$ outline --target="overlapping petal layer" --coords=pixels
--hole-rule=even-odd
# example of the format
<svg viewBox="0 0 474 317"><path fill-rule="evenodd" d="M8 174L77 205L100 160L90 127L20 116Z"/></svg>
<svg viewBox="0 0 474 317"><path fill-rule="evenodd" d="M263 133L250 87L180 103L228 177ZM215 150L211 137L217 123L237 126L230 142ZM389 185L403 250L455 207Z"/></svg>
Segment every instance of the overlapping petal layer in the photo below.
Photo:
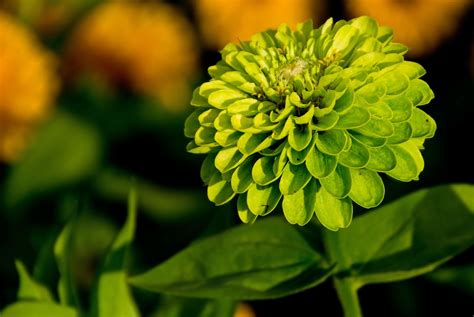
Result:
<svg viewBox="0 0 474 317"><path fill-rule="evenodd" d="M250 41L227 45L222 51L222 60L208 69L212 79L195 89L191 103L196 109L185 122L185 135L193 139L188 145L188 152L207 155L202 167L201 175L208 188L208 198L217 205L225 204L238 195L238 213L243 222L250 222L273 211L281 201L285 218L292 224L305 225L315 212L320 222L330 230L348 227L352 218L352 202L368 209L379 205L384 198L384 184L379 174L384 173L401 181L417 180L424 164L420 151L426 138L432 138L436 129L435 121L419 107L433 99L433 93L425 81L420 79L426 72L418 63L404 61L405 46L391 41L393 35L390 28L378 26L375 20L365 16L348 21L333 22L332 18L315 30L311 21L299 24L294 32L284 23L276 30L255 34Z"/></svg>

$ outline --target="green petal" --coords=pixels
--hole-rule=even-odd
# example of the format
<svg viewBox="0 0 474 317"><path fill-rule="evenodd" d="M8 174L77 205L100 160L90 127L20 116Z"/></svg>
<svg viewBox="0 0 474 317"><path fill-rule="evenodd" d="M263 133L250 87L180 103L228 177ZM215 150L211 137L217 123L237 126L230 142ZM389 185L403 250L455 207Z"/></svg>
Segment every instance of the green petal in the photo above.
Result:
<svg viewBox="0 0 474 317"><path fill-rule="evenodd" d="M412 137L413 131L411 125L407 122L403 122L399 123L395 123L393 124L394 128L394 134L390 137L387 139L387 143L390 144L398 144L403 143L407 141Z"/></svg>
<svg viewBox="0 0 474 317"><path fill-rule="evenodd" d="M198 118L200 125L204 127L214 127L214 122L217 117L221 112L221 110L217 109L208 109L201 113Z"/></svg>
<svg viewBox="0 0 474 317"><path fill-rule="evenodd" d="M204 97L199 94L200 88L199 86L198 88L194 89L191 102L189 103L193 106L198 107L210 107L210 106L207 101L207 98Z"/></svg>
<svg viewBox="0 0 474 317"><path fill-rule="evenodd" d="M409 123L413 130L412 137L415 138L421 137L425 137L429 135L432 137L433 132L436 128L436 124L434 120L427 114L423 111L417 108L414 108L412 117L410 118Z"/></svg>
<svg viewBox="0 0 474 317"><path fill-rule="evenodd" d="M234 114L230 119L232 127L233 128L238 131L255 133L262 132L253 127L253 119L245 116L241 114Z"/></svg>
<svg viewBox="0 0 474 317"><path fill-rule="evenodd" d="M386 138L392 136L394 133L394 129L393 125L390 121L381 119L371 118L366 124L360 127L352 130L357 132L368 136L377 137L381 137Z"/></svg>
<svg viewBox="0 0 474 317"><path fill-rule="evenodd" d="M295 165L288 163L283 170L280 180L279 185L280 192L284 195L294 194L308 183L312 177L304 165Z"/></svg>
<svg viewBox="0 0 474 317"><path fill-rule="evenodd" d="M251 212L256 215L260 216L264 216L268 214L274 210L280 200L282 195L279 190L277 184L273 184L265 186L261 186L253 183L250 187L247 193L247 204Z"/></svg>
<svg viewBox="0 0 474 317"><path fill-rule="evenodd" d="M233 129L231 121L231 116L225 111L221 111L214 121L214 127L218 130Z"/></svg>
<svg viewBox="0 0 474 317"><path fill-rule="evenodd" d="M351 170L352 186L349 196L352 200L362 207L367 208L372 208L378 206L382 202L384 197L385 191L384 185L382 180L378 173L365 169L360 169L356 170Z"/></svg>
<svg viewBox="0 0 474 317"><path fill-rule="evenodd" d="M334 111L338 112L340 114L344 113L350 109L354 103L355 96L354 92L350 89L347 89L343 95L338 99L337 100L334 107Z"/></svg>
<svg viewBox="0 0 474 317"><path fill-rule="evenodd" d="M228 113L233 114L242 114L246 116L253 116L257 114L258 113L258 109L259 101L255 99L251 98L244 98L236 101L229 105L227 109Z"/></svg>
<svg viewBox="0 0 474 317"><path fill-rule="evenodd" d="M247 204L247 193L239 195L237 202L237 207L238 215L240 219L243 223L250 224L254 223L257 217L257 215L253 214L250 210Z"/></svg>
<svg viewBox="0 0 474 317"><path fill-rule="evenodd" d="M408 182L413 180L417 180L420 173L423 169L424 165L423 159L420 153L418 148L410 143L411 142L407 142L399 145L394 145L390 146L396 157L397 163L396 167L387 173L387 175L404 182Z"/></svg>
<svg viewBox="0 0 474 317"><path fill-rule="evenodd" d="M242 133L234 130L232 130L226 129L228 130L217 131L215 134L214 138L217 143L221 146L224 147L228 147L236 145L240 137L241 137Z"/></svg>
<svg viewBox="0 0 474 317"><path fill-rule="evenodd" d="M375 171L382 172L387 172L394 169L397 164L396 156L395 155L389 146L384 146L380 147L374 148L369 148L370 158L365 168Z"/></svg>
<svg viewBox="0 0 474 317"><path fill-rule="evenodd" d="M208 155L207 155L203 162L201 166L200 173L201 178L206 185L208 185L211 179L211 177L215 174L219 174L219 172L216 168L214 164L215 156L215 154L210 154Z"/></svg>
<svg viewBox="0 0 474 317"><path fill-rule="evenodd" d="M237 147L231 147L229 148L225 148L220 150L217 154L215 160L215 165L218 170L222 173L228 172L233 169L239 165L244 161L246 157L239 151Z"/></svg>
<svg viewBox="0 0 474 317"><path fill-rule="evenodd" d="M314 213L316 200L316 196L318 189L318 185L317 181L313 179L306 186L295 193L291 195L287 195L283 196L283 200L282 204L283 210L285 217L290 224L297 224L302 226L308 223L311 219Z"/></svg>
<svg viewBox="0 0 474 317"><path fill-rule="evenodd" d="M211 145L215 143L214 135L215 137L216 130L212 128L201 127L196 131L195 136L195 138L194 138L197 145L198 145L202 146Z"/></svg>
<svg viewBox="0 0 474 317"><path fill-rule="evenodd" d="M367 16L361 16L350 21L351 25L358 29L360 33L366 35L370 37L374 37L377 36L378 29L378 25L376 21L374 19Z"/></svg>
<svg viewBox="0 0 474 317"><path fill-rule="evenodd" d="M284 122L280 122L278 126L275 129L272 135L272 138L276 140L280 140L288 136L288 135L290 131L294 126L294 124L292 118L290 117L283 123Z"/></svg>
<svg viewBox="0 0 474 317"><path fill-rule="evenodd" d="M336 126L337 123L339 119L339 115L333 110L324 116L316 119L318 121L315 123L311 123L311 127L316 130L319 131L325 131L331 129Z"/></svg>
<svg viewBox="0 0 474 317"><path fill-rule="evenodd" d="M343 57L352 50L352 49L357 43L359 36L359 31L356 27L346 24L339 29L336 33L333 41L332 48L338 54Z"/></svg>
<svg viewBox="0 0 474 317"><path fill-rule="evenodd" d="M272 143L273 139L267 134L259 134L245 133L238 139L237 146L241 153L245 155L250 155L257 152L269 147Z"/></svg>
<svg viewBox="0 0 474 317"><path fill-rule="evenodd" d="M381 99L386 93L386 89L385 85L381 83L374 82L363 86L358 90L357 90L356 94L361 97L366 101L369 103L374 103Z"/></svg>
<svg viewBox="0 0 474 317"><path fill-rule="evenodd" d="M253 182L252 173L251 174L253 164L253 160L249 158L238 167L233 173L231 179L231 186L233 191L240 194L246 192L252 183Z"/></svg>
<svg viewBox="0 0 474 317"><path fill-rule="evenodd" d="M361 168L367 165L370 157L370 153L367 147L358 141L354 138L352 138L352 142L349 151L344 151L339 154L338 158L338 162L343 165L347 167L354 168Z"/></svg>
<svg viewBox="0 0 474 317"><path fill-rule="evenodd" d="M198 119L202 112L202 111L199 110L195 110L189 115L185 121L184 133L186 137L190 138L194 138L194 136L197 131L200 127L199 119Z"/></svg>
<svg viewBox="0 0 474 317"><path fill-rule="evenodd" d="M396 71L391 71L383 74L377 81L383 83L386 87L386 94L391 95L397 95L407 90L409 86L409 78L405 75L395 70Z"/></svg>
<svg viewBox="0 0 474 317"><path fill-rule="evenodd" d="M251 169L251 177L255 183L259 185L264 186L269 184L277 180L280 174L274 174L273 167L275 160L273 157L260 157L255 163Z"/></svg>
<svg viewBox="0 0 474 317"><path fill-rule="evenodd" d="M253 84L251 77L244 73L237 71L228 71L221 75L220 79L245 92L249 94L254 94L258 92L257 86L254 82Z"/></svg>
<svg viewBox="0 0 474 317"><path fill-rule="evenodd" d="M260 130L265 131L270 131L274 130L277 126L277 124L273 123L271 120L269 115L265 113L258 113L253 119L254 127Z"/></svg>
<svg viewBox="0 0 474 317"><path fill-rule="evenodd" d="M392 40L393 36L393 31L390 27L382 26L378 28L377 37L378 40L384 44L389 42Z"/></svg>
<svg viewBox="0 0 474 317"><path fill-rule="evenodd" d="M223 90L228 89L233 90L232 86L220 80L211 80L211 81L203 83L199 88L199 95L205 98L206 98L206 102L207 104L207 99L210 95L212 93L219 90Z"/></svg>
<svg viewBox="0 0 474 317"><path fill-rule="evenodd" d="M414 106L419 106L427 104L434 98L434 94L428 84L422 80L416 79L411 81L408 89L404 95L409 99L410 99Z"/></svg>
<svg viewBox="0 0 474 317"><path fill-rule="evenodd" d="M360 127L366 124L370 120L371 116L368 110L357 106L353 106L349 111L344 114L340 116L335 128L340 129L351 129Z"/></svg>
<svg viewBox="0 0 474 317"><path fill-rule="evenodd" d="M352 206L352 202L350 198L338 199L329 193L323 188L321 187L316 196L316 204L315 209L316 215L321 224L328 229L333 231L337 231L341 228L346 228L350 225L352 218L353 207Z"/></svg>
<svg viewBox="0 0 474 317"><path fill-rule="evenodd" d="M317 140L316 138L316 145L321 152L331 155L335 155L339 154L343 150L345 146L348 141L348 137L344 131L340 130L331 130L327 131L316 133Z"/></svg>
<svg viewBox="0 0 474 317"><path fill-rule="evenodd" d="M375 103L370 105L367 109L368 109L371 115L371 118L387 120L391 120L393 117L393 113L389 105L383 101L379 101Z"/></svg>
<svg viewBox="0 0 474 317"><path fill-rule="evenodd" d="M413 109L413 105L411 101L405 96L399 96L392 98L384 100L388 105L391 109L393 114L391 121L394 123L407 121L411 117Z"/></svg>
<svg viewBox="0 0 474 317"><path fill-rule="evenodd" d="M346 197L349 193L351 189L351 177L350 170L342 165L338 165L334 171L328 176L324 178L319 179L322 186L330 193L337 198L342 198Z"/></svg>
<svg viewBox="0 0 474 317"><path fill-rule="evenodd" d="M328 155L318 150L318 148L313 146L308 155L305 162L308 170L312 176L319 179L327 176L332 173L335 169L337 165L337 158L334 156Z"/></svg>
<svg viewBox="0 0 474 317"><path fill-rule="evenodd" d="M352 130L350 132L352 136L362 143L370 147L379 147L384 145L387 143L387 139L385 138L376 137L368 136L358 133Z"/></svg>
<svg viewBox="0 0 474 317"><path fill-rule="evenodd" d="M213 92L209 95L208 100L209 104L219 109L225 109L230 105L236 101L246 97L248 96L244 93L239 91L226 89L227 90L218 90Z"/></svg>
<svg viewBox="0 0 474 317"><path fill-rule="evenodd" d="M191 141L186 145L186 149L189 153L198 154L204 154L209 153L212 149L212 147L206 146L200 146L196 145L195 140Z"/></svg>
<svg viewBox="0 0 474 317"><path fill-rule="evenodd" d="M298 117L295 116L294 118L294 122L299 125L306 124L310 123L313 117L314 113L314 106L312 105L305 114Z"/></svg>
<svg viewBox="0 0 474 317"><path fill-rule="evenodd" d="M308 156L310 152L314 147L315 142L315 138L313 138L310 144L302 151L297 151L290 147L287 152L288 159L289 159L292 164L296 165L303 164Z"/></svg>
<svg viewBox="0 0 474 317"><path fill-rule="evenodd" d="M382 49L382 52L387 54L392 53L400 54L404 54L408 51L408 47L405 46L405 45L398 43L390 43Z"/></svg>
<svg viewBox="0 0 474 317"><path fill-rule="evenodd" d="M403 73L411 79L416 79L426 74L426 70L419 64L414 62L409 61L405 61L396 66L396 71Z"/></svg>
<svg viewBox="0 0 474 317"><path fill-rule="evenodd" d="M211 177L208 188L207 192L209 200L217 205L222 205L230 201L235 195L234 191L232 189L230 182L224 180L220 174L216 173Z"/></svg>
<svg viewBox="0 0 474 317"><path fill-rule="evenodd" d="M313 134L311 130L308 126L302 126L296 125L289 131L289 135L288 140L290 146L297 151L301 151L305 149L311 142L313 137Z"/></svg>
<svg viewBox="0 0 474 317"><path fill-rule="evenodd" d="M282 144L283 146L283 148L278 157L275 161L273 165L273 171L275 175L281 175L288 161L288 157L287 155L289 147L287 143L286 142Z"/></svg>

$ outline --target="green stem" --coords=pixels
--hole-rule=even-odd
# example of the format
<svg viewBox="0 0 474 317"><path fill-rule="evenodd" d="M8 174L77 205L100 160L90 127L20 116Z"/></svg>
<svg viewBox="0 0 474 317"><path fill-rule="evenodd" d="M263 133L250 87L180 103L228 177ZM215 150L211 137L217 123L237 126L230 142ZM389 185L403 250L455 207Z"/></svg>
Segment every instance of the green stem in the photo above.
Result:
<svg viewBox="0 0 474 317"><path fill-rule="evenodd" d="M347 279L335 279L334 282L338 296L342 305L345 317L362 317L362 312L360 306L359 299L357 293L357 287L351 280L346 278Z"/></svg>

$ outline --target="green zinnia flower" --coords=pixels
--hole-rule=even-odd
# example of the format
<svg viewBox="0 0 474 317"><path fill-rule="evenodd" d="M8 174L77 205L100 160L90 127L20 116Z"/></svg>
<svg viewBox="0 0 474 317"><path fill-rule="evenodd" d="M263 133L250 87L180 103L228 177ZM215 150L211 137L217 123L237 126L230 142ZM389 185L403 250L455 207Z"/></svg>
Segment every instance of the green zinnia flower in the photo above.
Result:
<svg viewBox="0 0 474 317"><path fill-rule="evenodd" d="M384 185L379 172L404 182L416 180L425 165L420 151L426 138L433 137L436 127L435 121L418 107L430 102L434 95L428 85L420 78L426 71L417 63L404 61L406 46L391 42L393 35L391 28L378 26L376 21L368 17L360 17L349 21L339 21L334 24L332 18L314 30L311 21L298 25L295 32L283 23L279 28L254 35L250 41L227 45L222 51L222 60L208 69L212 79L195 90L191 104L197 108L188 118L185 125L185 135L193 139L188 146L188 152L207 155L202 166L201 175L208 188L208 198L217 205L225 204L238 194L237 208L240 218L247 223L274 210L281 200L285 217L292 224L304 225L312 218L314 211L321 223L330 230L348 227L352 218L352 201L365 208L371 208L380 204L384 196Z"/></svg>

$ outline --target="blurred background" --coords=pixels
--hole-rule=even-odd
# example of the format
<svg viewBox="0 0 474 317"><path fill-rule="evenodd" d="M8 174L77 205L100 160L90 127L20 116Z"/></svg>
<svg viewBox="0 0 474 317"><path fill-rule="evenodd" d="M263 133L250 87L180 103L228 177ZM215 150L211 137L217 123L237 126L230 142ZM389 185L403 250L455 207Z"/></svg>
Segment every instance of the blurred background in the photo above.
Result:
<svg viewBox="0 0 474 317"><path fill-rule="evenodd" d="M437 96L425 110L437 121L438 130L434 139L428 141L424 153L426 167L419 181L407 184L386 180L387 202L419 188L452 182L474 182L472 149L473 143L472 123L474 118L474 13L472 0L194 0L168 1L34 0L0 0L0 308L15 300L17 283L14 260L20 258L39 280L52 286L58 278L51 246L62 227L72 216L77 217L78 234L73 251L74 274L82 295L86 297L102 255L125 219L126 200L131 181L136 185L139 197L138 230L131 263L132 273L137 273L166 259L196 239L218 232L239 223L233 204L215 208L208 200L199 173L202 157L186 153L183 121L192 110L189 101L193 88L209 79L207 68L219 60L219 51L226 43L247 40L253 34L286 22L291 26L311 18L317 26L328 18L347 19L361 15L369 15L395 30L395 40L411 48L406 58L420 63L428 70L425 78ZM365 316L432 316L446 309L458 316L471 316L474 312L474 252L472 248L433 274L403 282L365 287L360 293ZM238 317L303 315L302 311L318 311L323 316L341 316L342 312L331 284L327 282L317 288L279 300L250 302L240 308ZM173 300L136 290L135 296L145 316L172 316ZM365 212L357 209L355 215Z"/></svg>

